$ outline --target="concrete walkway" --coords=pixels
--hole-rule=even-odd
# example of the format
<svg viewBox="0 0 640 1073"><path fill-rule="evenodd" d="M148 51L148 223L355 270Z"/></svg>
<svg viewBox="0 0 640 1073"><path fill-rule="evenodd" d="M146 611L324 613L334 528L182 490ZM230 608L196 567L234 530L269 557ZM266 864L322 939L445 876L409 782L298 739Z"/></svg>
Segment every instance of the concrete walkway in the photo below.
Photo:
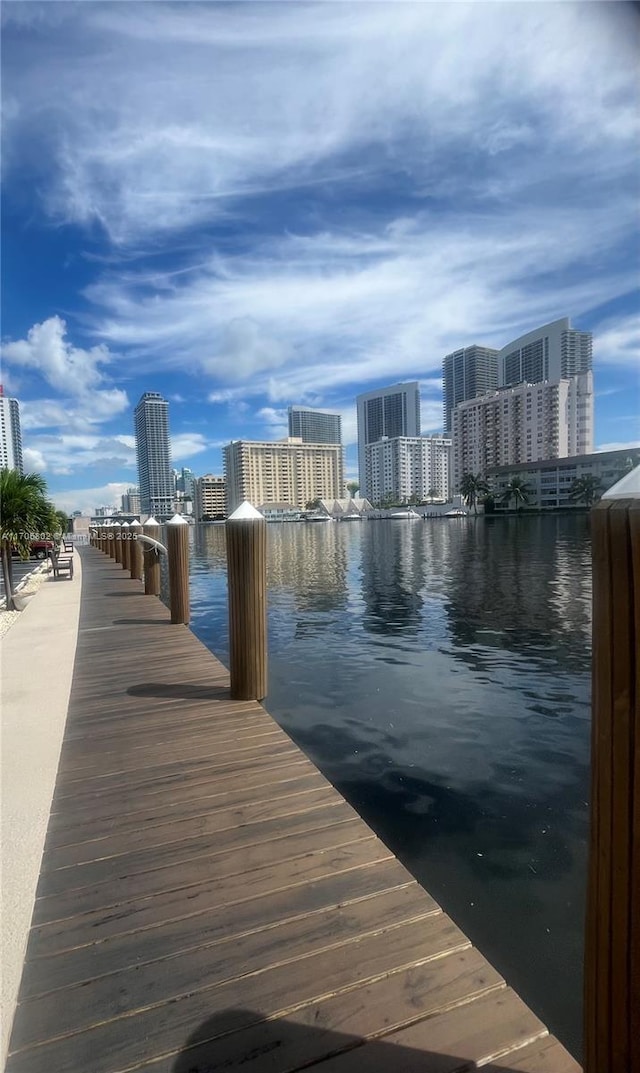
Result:
<svg viewBox="0 0 640 1073"><path fill-rule="evenodd" d="M74 580L48 578L0 643L1 748L1 824L2 858L1 904L2 914L1 956L2 970L0 1018L1 1030L0 1069L4 1066L32 914L67 713L77 640L81 589L80 557L74 554Z"/></svg>

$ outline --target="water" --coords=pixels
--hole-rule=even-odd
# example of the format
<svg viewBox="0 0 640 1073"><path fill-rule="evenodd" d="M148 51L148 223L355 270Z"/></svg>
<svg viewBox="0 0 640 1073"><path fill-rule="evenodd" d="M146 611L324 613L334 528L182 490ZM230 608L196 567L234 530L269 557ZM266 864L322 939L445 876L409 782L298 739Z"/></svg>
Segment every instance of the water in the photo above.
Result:
<svg viewBox="0 0 640 1073"><path fill-rule="evenodd" d="M266 707L574 1054L580 1057L583 927L586 857L590 698L590 545L586 517L560 517L269 525L269 692ZM202 526L195 530L192 566L192 629L225 662L228 656L224 526Z"/></svg>

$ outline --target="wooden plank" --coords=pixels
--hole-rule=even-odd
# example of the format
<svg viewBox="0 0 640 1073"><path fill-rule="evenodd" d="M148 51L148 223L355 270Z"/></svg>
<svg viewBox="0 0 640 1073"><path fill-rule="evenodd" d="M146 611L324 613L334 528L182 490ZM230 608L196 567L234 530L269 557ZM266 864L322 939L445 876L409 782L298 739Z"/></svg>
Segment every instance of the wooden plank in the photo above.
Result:
<svg viewBox="0 0 640 1073"><path fill-rule="evenodd" d="M416 967L394 973L358 988L292 1010L283 1017L257 1023L230 1034L219 1035L219 1018L215 1015L207 1019L192 1035L194 1045L184 1049L178 1059L175 1054L141 1065L137 1073L167 1073L178 1070L223 1070L227 1073L274 1073L274 1054L280 1070L295 1070L305 1068L341 1050L349 1049L361 1039L387 1031L473 1000L481 995L504 988L504 981L476 950L468 949ZM387 1065L387 1073L404 1073L404 1066ZM428 1071L428 1056L422 1052L420 1073ZM546 1067L548 1073L565 1073L564 1067ZM363 1065L360 1073L368 1073Z"/></svg>
<svg viewBox="0 0 640 1073"><path fill-rule="evenodd" d="M47 850L106 837L116 831L120 833L149 829L171 822L172 816L178 812L181 819L205 814L210 810L270 800L325 785L325 781L318 771L309 773L308 764L294 765L282 770L278 768L244 777L238 789L237 779L227 782L227 789L216 790L215 786L200 784L200 793L196 789L176 800L176 790L172 794L171 799L139 810L122 812L121 808L112 807L107 814L95 815L78 824L76 816L66 813L53 815L50 822L47 840Z"/></svg>
<svg viewBox="0 0 640 1073"><path fill-rule="evenodd" d="M343 872L375 865L381 888L408 883L413 878L372 833L362 831L360 824L348 823L314 832L314 850L310 850L306 835L291 837L284 853L275 860L270 856L267 863L252 870L249 885L243 870L219 879L212 875L208 864L200 881L185 887L176 875L176 884L163 891L161 885L149 895L123 897L112 906L83 912L82 905L76 905L76 914L34 927L30 933L29 957L47 956L67 950L98 944L132 932L158 928L172 921L209 913L216 919L224 906L233 906L241 928L257 921L253 913L268 912L256 899L282 892L290 899L293 909L311 898L317 882ZM195 925L205 927L198 919Z"/></svg>
<svg viewBox="0 0 640 1073"><path fill-rule="evenodd" d="M432 1070L442 1073L453 1073L492 1062L548 1035L547 1029L510 988L505 988L480 996L476 1000L385 1035L383 1040L364 1044L324 1063L321 1073L389 1073L393 1070L400 1070L404 1073L422 1073Z"/></svg>
<svg viewBox="0 0 640 1073"><path fill-rule="evenodd" d="M219 852L213 845L207 854L189 860L188 869L183 861L140 874L116 876L109 882L83 889L80 896L76 890L66 890L62 894L36 898L32 922L37 925L120 906L130 900L156 896L164 892L186 889L208 880L227 880L235 876L245 876L250 873L274 860L281 862L316 849L338 846L364 837L360 821L341 818L339 808L326 810L324 822L310 814L297 820L295 833L284 834L269 841Z"/></svg>
<svg viewBox="0 0 640 1073"><path fill-rule="evenodd" d="M211 867L219 867L224 874L228 855L241 850L266 849L277 855L280 848L277 844L286 832L291 833L312 832L316 829L354 819L354 811L338 797L333 797L320 805L282 817L253 823L244 827L234 827L220 831L214 837L207 835L168 841L159 846L122 855L115 860L95 861L41 873L37 891L37 903L61 896L68 897L81 889L93 890L100 887L108 891L129 880L138 880L138 890L147 885L153 890L158 872L181 864L185 880L189 875L189 863L205 857ZM313 841L311 837L307 841L312 845Z"/></svg>
<svg viewBox="0 0 640 1073"><path fill-rule="evenodd" d="M209 987L202 987L195 981L191 992L172 1002L170 1019L164 1003L103 1021L90 1029L68 1036L49 1038L47 1047L39 1046L13 1051L6 1073L76 1073L80 1069L91 1069L92 1073L108 1073L112 1070L124 1070L174 1049L176 1038L186 1039L195 1026L215 1013L228 1018L229 1029L238 1029L236 1012L241 1008L248 1011L247 1025L266 1016L281 1016L290 1008L359 986L365 982L469 947L469 940L442 914L419 921L399 925L378 934L267 969ZM16 1020L16 1030L20 1032L22 1011L19 1007ZM37 1036L38 1025L31 1028Z"/></svg>
<svg viewBox="0 0 640 1073"><path fill-rule="evenodd" d="M280 818L285 829L290 817L326 804L342 804L339 794L329 784L322 784L287 794L220 809L211 808L203 814L185 818L181 812L169 821L154 827L124 833L118 832L110 836L50 849L41 870L42 874L55 870L73 868L94 862L101 868L118 867L121 860L135 854L138 860L145 854L152 855L154 849L179 842L183 844L202 837L216 835L239 828L247 829Z"/></svg>
<svg viewBox="0 0 640 1073"><path fill-rule="evenodd" d="M47 942L32 943L22 979L22 1000L75 984L91 981L135 963L140 964L182 951L272 927L332 907L345 906L388 890L395 890L416 884L393 857L380 861L380 842L369 839L323 855L323 864L316 863L315 878L306 859L290 862L291 884L273 891L258 873L252 875L251 891L267 889L248 897L246 884L239 890L230 892L207 885L186 896L181 892L167 897L161 907L157 897L147 903L148 915L121 916L121 933L109 935L109 941L91 941L93 936L84 935L88 942L60 952L54 949L51 956L35 956L47 952ZM442 911L426 892L421 892L424 911L436 913ZM75 931L67 932L74 942L82 937Z"/></svg>
<svg viewBox="0 0 640 1073"><path fill-rule="evenodd" d="M81 1031L104 1022L106 1010L110 1018L148 1006L168 1004L190 993L196 980L198 989L210 988L244 976L249 970L252 974L336 948L346 943L361 942L399 924L431 918L420 887L414 885L378 894L346 906L335 906L244 935L227 936L144 962L138 962L135 953L135 936L130 946L127 962L117 971L94 979L88 988L84 982L67 987L62 995L56 991L22 1002L20 1018L13 1035L12 1046L16 1049L31 1046L40 1040Z"/></svg>
<svg viewBox="0 0 640 1073"><path fill-rule="evenodd" d="M207 792L218 787L228 787L253 776L285 773L294 768L297 772L304 768L310 773L318 770L299 753L291 757L269 756L225 770L219 768L201 767L193 771L182 768L169 777L165 775L137 786L133 785L125 790L119 788L110 792L103 789L89 789L71 797L59 796L53 816L62 816L65 823L69 817L113 814L114 805L124 812L158 804L164 799L167 803L178 800L181 795L188 797Z"/></svg>

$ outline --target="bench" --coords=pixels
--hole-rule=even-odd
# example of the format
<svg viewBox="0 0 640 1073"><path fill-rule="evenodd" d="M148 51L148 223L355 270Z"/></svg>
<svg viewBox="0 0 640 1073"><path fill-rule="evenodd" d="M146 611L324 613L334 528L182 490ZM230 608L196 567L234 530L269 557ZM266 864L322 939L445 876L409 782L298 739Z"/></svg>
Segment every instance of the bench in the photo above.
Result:
<svg viewBox="0 0 640 1073"><path fill-rule="evenodd" d="M66 555L60 556L55 551L51 550L49 554L52 564L54 578L60 577L63 573L68 573L71 581L73 578L74 567L73 564L73 555L67 556Z"/></svg>

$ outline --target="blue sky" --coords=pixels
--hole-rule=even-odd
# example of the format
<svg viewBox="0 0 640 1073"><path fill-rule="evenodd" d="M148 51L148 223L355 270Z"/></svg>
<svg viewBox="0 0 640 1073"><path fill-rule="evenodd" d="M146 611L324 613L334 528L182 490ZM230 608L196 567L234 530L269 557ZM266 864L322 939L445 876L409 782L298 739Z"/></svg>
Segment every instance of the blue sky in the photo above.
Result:
<svg viewBox="0 0 640 1073"><path fill-rule="evenodd" d="M20 399L27 467L43 471L56 504L71 511L117 501L120 491L137 481L131 411L144 390L159 390L169 397L174 466L221 473L221 446L232 438L277 438L286 433L286 406L294 402L342 412L350 476L356 473L354 397L361 391L406 378L422 382L423 431L441 429L441 357L451 349L474 342L497 346L546 321L568 314L576 327L594 330L597 446L639 444L638 145L640 114L637 69L640 17L631 4L177 3L9 3L3 4L2 378L6 391Z"/></svg>

